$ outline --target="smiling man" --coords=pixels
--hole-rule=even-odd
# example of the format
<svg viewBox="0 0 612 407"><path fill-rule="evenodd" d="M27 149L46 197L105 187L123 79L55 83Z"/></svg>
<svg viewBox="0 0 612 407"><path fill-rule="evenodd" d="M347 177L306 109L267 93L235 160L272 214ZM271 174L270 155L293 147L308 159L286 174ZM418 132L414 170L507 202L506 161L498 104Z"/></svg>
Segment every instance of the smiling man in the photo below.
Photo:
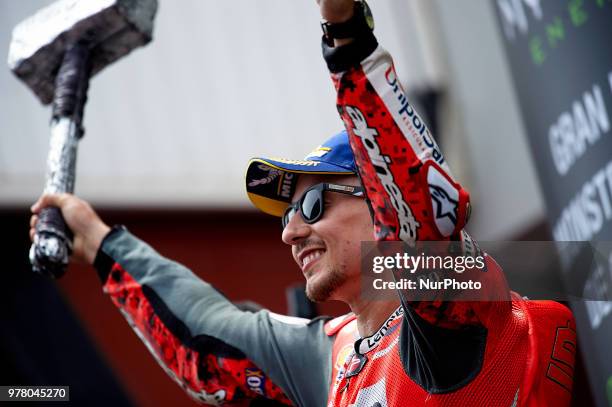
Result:
<svg viewBox="0 0 612 407"><path fill-rule="evenodd" d="M309 205L310 195L316 194L313 188L325 188L326 199L322 202L321 212L325 207L327 216L323 220L323 213L316 225L309 225L298 217L294 218L295 212L301 210L299 206L292 209L291 215L287 215L284 220L285 225L282 237L283 241L292 246L292 253L306 280L306 293L312 301L338 300L350 303L358 298L358 270L360 270L359 256L347 256L347 254L357 254L360 249L360 242L372 239L372 223L357 176L343 177L303 176L299 178L294 196L305 196L304 203L298 201L296 204ZM352 199L343 194L352 194L362 199ZM345 225L351 225L348 231Z"/></svg>
<svg viewBox="0 0 612 407"><path fill-rule="evenodd" d="M457 241L465 247L477 247L464 229L469 215L469 194L453 179L443 156L423 121L409 104L395 74L390 56L378 44L372 32L372 20L365 2L349 0L321 0L320 5L324 22L323 52L338 94L338 109L347 129L324 142L302 160L257 157L249 163L246 178L247 194L256 207L283 220L282 241L290 246L295 260L305 278L308 297L316 301L339 300L350 305L352 313L335 319L302 320L262 311L255 313L243 312L183 266L165 258L123 228L106 226L87 203L71 195L44 196L32 207L35 214L48 205L58 206L75 235L74 256L95 265L105 290L170 376L197 400L210 404L247 405L253 400L262 398L301 406L363 406L450 405L498 406L535 405L569 405L572 382L575 327L570 311L559 304L547 301L528 301L508 290L499 266L487 255L483 283L494 301L414 301L401 289L389 301L375 301L361 294L361 241L402 241L411 245L418 241Z"/></svg>
<svg viewBox="0 0 612 407"><path fill-rule="evenodd" d="M247 172L247 193L253 204L263 211L282 218L283 230L282 241L291 246L293 256L306 281L306 294L313 301L337 300L347 303L355 313L363 335L373 333L399 305L399 299L371 304L361 296L361 242L374 240L374 229L365 193L358 176L358 171L350 145L348 133L343 131L329 139L302 160L272 159L259 157L251 160ZM279 185L287 187L278 189Z"/></svg>

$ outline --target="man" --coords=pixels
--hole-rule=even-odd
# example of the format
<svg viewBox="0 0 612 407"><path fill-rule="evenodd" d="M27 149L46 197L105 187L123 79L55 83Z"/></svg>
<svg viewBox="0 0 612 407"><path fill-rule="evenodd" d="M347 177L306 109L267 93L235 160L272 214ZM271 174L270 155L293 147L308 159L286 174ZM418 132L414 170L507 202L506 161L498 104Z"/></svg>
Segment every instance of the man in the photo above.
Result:
<svg viewBox="0 0 612 407"><path fill-rule="evenodd" d="M360 246L362 241L402 241L412 245L421 240L456 241L467 247L475 244L463 229L469 216L469 195L451 176L442 155L426 127L406 99L387 53L378 45L372 32L371 18L364 3L351 0L321 0L320 5L325 24L323 51L338 93L338 107L348 132L342 132L323 143L303 160L255 158L249 164L246 183L250 200L265 212L282 217L284 242L291 246L292 253L305 278L307 295L315 301L340 300L349 304L353 313L333 320L299 320L263 311L255 313L242 312L184 267L163 257L124 229L105 225L87 203L71 195L43 196L33 207L34 214L47 205L59 206L75 236L74 257L95 265L105 290L165 370L194 398L208 404L246 405L259 397L302 406L354 406L453 405L503 406L520 405L569 405L575 346L575 327L570 311L555 302L529 302L508 291L499 266L487 255L483 282L495 301L414 301L401 289L397 298L384 302L368 299L360 294Z"/></svg>

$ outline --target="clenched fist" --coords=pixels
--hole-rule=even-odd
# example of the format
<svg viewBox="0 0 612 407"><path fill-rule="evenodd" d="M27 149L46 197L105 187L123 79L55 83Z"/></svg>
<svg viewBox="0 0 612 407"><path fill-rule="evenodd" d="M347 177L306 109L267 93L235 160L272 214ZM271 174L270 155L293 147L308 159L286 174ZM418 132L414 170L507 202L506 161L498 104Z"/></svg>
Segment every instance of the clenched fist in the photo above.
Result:
<svg viewBox="0 0 612 407"><path fill-rule="evenodd" d="M41 196L37 202L31 207L33 214L30 221L30 240L34 239L36 223L38 222L38 218L37 214L44 208L50 206L58 207L61 211L66 223L74 235L72 260L92 264L103 239L110 230L110 227L103 222L90 205L89 203L71 194L48 194Z"/></svg>

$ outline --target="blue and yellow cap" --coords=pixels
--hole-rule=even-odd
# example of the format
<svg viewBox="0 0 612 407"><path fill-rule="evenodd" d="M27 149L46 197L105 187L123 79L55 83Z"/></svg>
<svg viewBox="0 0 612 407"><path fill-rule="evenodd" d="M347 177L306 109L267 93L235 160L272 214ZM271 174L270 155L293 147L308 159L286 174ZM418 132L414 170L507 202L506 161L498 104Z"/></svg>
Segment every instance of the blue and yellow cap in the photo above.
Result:
<svg viewBox="0 0 612 407"><path fill-rule="evenodd" d="M282 216L292 197L299 174L321 174L336 175L357 174L357 169L354 160L354 156L349 144L348 134L345 130L330 138L310 153L302 160L295 160L280 158L267 158L257 157L250 160L246 173L246 189L248 197L256 207L266 213L276 216Z"/></svg>

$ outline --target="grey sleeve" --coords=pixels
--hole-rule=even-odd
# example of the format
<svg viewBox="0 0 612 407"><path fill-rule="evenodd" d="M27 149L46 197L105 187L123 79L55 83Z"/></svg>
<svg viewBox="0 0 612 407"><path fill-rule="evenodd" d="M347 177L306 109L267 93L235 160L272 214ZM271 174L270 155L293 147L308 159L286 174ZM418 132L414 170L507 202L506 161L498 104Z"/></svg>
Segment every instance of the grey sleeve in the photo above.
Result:
<svg viewBox="0 0 612 407"><path fill-rule="evenodd" d="M165 329L179 341L182 346L198 354L201 359L211 354L216 358L219 366L232 366L228 361L237 361L236 367L245 359L256 365L297 406L325 406L330 383L332 338L326 335L323 328L324 320L302 320L295 318L278 316L265 310L254 313L241 311L211 286L197 277L186 267L163 257L148 245L125 230L115 229L105 239L98 253L95 264L107 292L157 359L167 371L180 361L168 361L158 354L164 345L159 343L164 335L156 335L156 330ZM212 392L201 389L185 380L176 372L168 371L193 397L212 404L218 398L249 389L247 382L243 388L229 389L211 396ZM129 295L141 298L150 305L152 312L161 323L162 327L150 327L157 319L149 317L145 321L142 315L148 314L122 305ZM198 366L198 377L204 377L204 381L215 370L205 366ZM139 332L150 328L151 332ZM235 375L241 372L228 372Z"/></svg>

